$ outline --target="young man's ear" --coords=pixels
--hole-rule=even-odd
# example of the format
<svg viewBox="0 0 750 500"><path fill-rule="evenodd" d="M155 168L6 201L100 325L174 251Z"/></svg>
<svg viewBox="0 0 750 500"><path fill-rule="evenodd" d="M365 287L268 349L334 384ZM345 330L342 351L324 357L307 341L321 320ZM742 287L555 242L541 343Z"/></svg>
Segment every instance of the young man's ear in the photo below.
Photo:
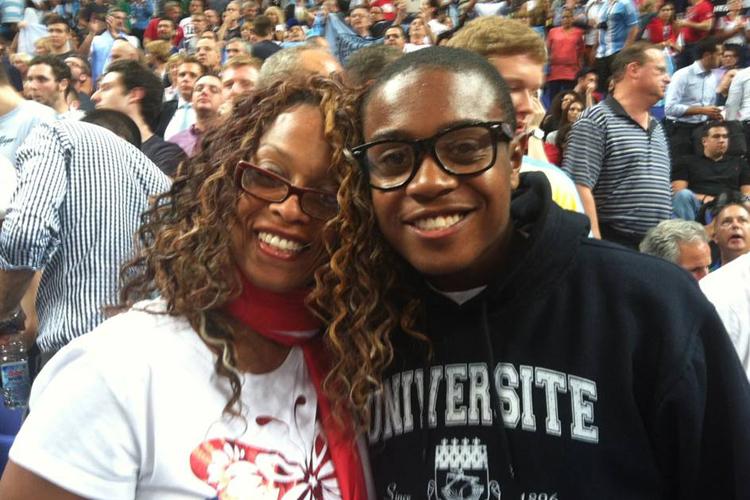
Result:
<svg viewBox="0 0 750 500"><path fill-rule="evenodd" d="M528 146L529 134L523 134L513 139L509 145L511 168L511 187L514 191L518 186L520 182L520 170L523 157Z"/></svg>
<svg viewBox="0 0 750 500"><path fill-rule="evenodd" d="M144 98L145 94L145 90L141 87L135 87L129 91L128 96L128 101L131 102L135 102L135 103L139 102Z"/></svg>

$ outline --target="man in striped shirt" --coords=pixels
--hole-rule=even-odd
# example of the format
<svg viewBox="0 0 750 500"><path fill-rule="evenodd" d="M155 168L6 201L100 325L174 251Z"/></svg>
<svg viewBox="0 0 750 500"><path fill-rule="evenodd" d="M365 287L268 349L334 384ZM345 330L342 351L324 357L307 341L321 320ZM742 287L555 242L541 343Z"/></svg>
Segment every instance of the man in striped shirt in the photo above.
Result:
<svg viewBox="0 0 750 500"><path fill-rule="evenodd" d="M140 146L140 134L136 125L124 114L108 111L117 115L134 138L132 145L101 126L70 120L55 121L37 126L18 151L18 185L0 233L0 326L17 315L19 302L35 271L44 270L37 298L39 329L37 344L44 360L76 337L88 332L104 320L103 306L118 303L119 267L133 255L134 234L140 224L140 216L148 207L150 198L168 189L170 180L133 144ZM0 337L5 333L0 327Z"/></svg>
<svg viewBox="0 0 750 500"><path fill-rule="evenodd" d="M658 47L644 42L638 42L620 52L613 62L614 92L599 104L587 109L572 127L563 158L563 169L572 177L581 196L585 211L591 220L592 230L595 237L614 241L636 249L647 231L661 221L671 217L670 164L668 144L661 124L650 115L649 110L664 94L669 78L663 53Z"/></svg>

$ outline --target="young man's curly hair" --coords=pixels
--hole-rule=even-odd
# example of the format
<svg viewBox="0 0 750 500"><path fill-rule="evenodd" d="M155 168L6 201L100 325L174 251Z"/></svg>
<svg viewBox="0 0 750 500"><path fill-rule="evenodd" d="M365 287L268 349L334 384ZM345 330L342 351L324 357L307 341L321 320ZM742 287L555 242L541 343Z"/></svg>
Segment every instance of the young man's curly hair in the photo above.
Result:
<svg viewBox="0 0 750 500"><path fill-rule="evenodd" d="M140 254L123 268L122 275L125 285L122 292L123 306L131 306L138 301L158 295L166 302L166 314L185 317L201 338L217 355L216 370L218 374L228 378L232 392L224 411L234 415L240 415L241 376L238 372L233 328L222 308L241 293L240 273L232 256L230 245L232 228L241 223L236 214L237 203L244 194L235 184L235 172L238 161L251 159L262 137L281 113L301 104L309 104L319 108L324 118L324 134L331 147L330 177L338 182L353 169L352 163L344 153L344 145L352 140L356 131L351 110L345 99L344 87L339 81L317 76L305 77L288 77L254 96L238 101L231 115L205 137L200 153L182 164L171 189L157 198L152 208L143 215L143 222L138 234ZM322 240L318 249L323 258L324 250ZM305 148L304 143L294 147Z"/></svg>

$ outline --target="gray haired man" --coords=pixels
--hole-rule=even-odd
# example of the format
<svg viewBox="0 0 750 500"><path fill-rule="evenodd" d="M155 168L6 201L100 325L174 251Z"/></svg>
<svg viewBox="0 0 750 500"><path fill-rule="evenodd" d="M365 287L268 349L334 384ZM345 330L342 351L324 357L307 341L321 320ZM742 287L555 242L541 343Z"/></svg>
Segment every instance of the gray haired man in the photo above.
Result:
<svg viewBox="0 0 750 500"><path fill-rule="evenodd" d="M677 219L663 221L647 232L639 247L640 252L659 257L674 263L691 273L699 281L708 274L711 261L711 253L706 232L701 224L697 222Z"/></svg>

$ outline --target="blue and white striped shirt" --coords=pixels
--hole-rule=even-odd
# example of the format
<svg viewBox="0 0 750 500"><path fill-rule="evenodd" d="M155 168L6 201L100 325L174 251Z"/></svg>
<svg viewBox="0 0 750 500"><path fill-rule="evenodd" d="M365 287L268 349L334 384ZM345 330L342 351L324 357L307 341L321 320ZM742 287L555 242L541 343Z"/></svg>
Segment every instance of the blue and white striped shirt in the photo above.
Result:
<svg viewBox="0 0 750 500"><path fill-rule="evenodd" d="M40 323L37 343L43 351L58 349L74 338L88 332L105 319L101 307L117 303L119 286L119 270L124 261L131 257L134 249L134 234L140 224L140 215L148 208L149 198L169 189L170 181L141 151L102 127L75 121L57 121L38 125L18 151L19 182L0 234L0 268L44 270L37 297L37 310Z"/></svg>
<svg viewBox="0 0 750 500"><path fill-rule="evenodd" d="M596 57L601 58L610 56L619 52L624 48L628 35L632 28L638 24L638 13L632 0L611 0L602 4L599 9L599 23L606 22L607 29L599 29L599 44L597 48Z"/></svg>
<svg viewBox="0 0 750 500"><path fill-rule="evenodd" d="M602 102L585 110L580 119L573 124L566 144L562 168L576 183L591 188L594 197L599 221L621 232L642 236L661 221L671 218L670 158L668 144L661 124L652 117L646 131L629 116L618 102L610 95Z"/></svg>
<svg viewBox="0 0 750 500"><path fill-rule="evenodd" d="M5 24L8 23L17 23L23 20L24 12L25 2L21 0L0 0L0 10L1 22Z"/></svg>

